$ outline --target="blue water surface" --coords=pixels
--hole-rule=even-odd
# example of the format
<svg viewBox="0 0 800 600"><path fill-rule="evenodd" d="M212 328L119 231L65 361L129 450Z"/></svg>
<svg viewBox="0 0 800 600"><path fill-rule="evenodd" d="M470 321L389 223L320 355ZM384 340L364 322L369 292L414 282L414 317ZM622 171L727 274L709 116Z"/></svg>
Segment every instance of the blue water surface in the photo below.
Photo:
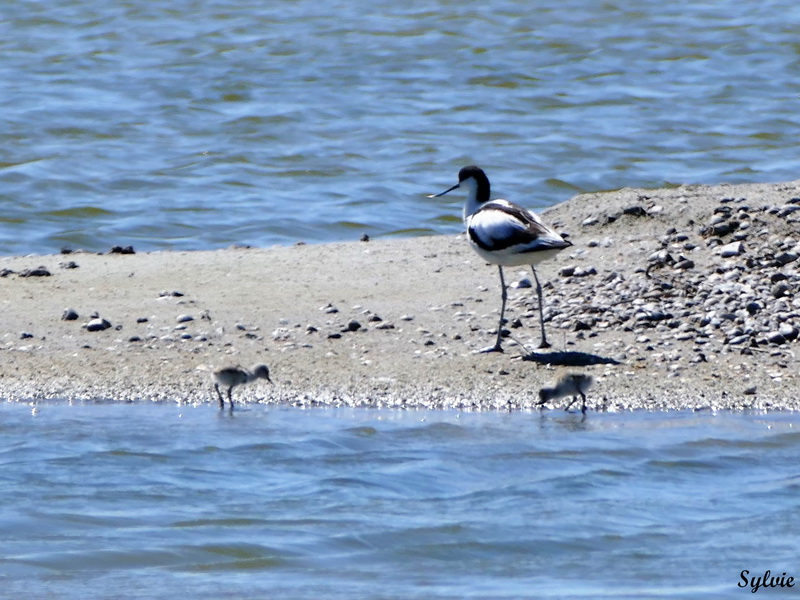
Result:
<svg viewBox="0 0 800 600"><path fill-rule="evenodd" d="M795 415L699 412L594 414L551 412L478 413L250 407L231 416L212 407L157 404L29 405L0 404L0 586L8 598L221 598L521 598L726 598L751 592L739 586L743 570L800 576L798 434ZM766 590L770 597L790 597L793 589Z"/></svg>
<svg viewBox="0 0 800 600"><path fill-rule="evenodd" d="M552 0L314 2L310 0L246 3L230 1L114 2L57 1L4 3L0 22L0 224L0 254L53 253L64 247L106 250L113 245L134 245L137 250L218 248L234 244L268 245L357 239L364 233L374 236L452 233L461 230L458 195L432 200L425 196L453 185L460 167L474 162L486 168L497 193L534 209L552 205L583 191L693 183L796 180L800 78L799 5L789 0L695 2L690 0L619 3L584 0Z"/></svg>

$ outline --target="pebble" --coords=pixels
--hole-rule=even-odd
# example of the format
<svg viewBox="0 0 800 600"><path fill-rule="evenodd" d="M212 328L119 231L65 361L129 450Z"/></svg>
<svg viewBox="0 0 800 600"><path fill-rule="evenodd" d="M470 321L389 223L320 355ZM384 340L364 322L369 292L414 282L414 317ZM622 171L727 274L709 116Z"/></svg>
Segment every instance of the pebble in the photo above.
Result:
<svg viewBox="0 0 800 600"><path fill-rule="evenodd" d="M721 246L718 250L718 252L722 258L726 258L735 257L741 255L744 251L744 246L741 241L737 241Z"/></svg>
<svg viewBox="0 0 800 600"><path fill-rule="evenodd" d="M566 267L562 267L559 271L559 275L563 277L571 277L575 272L576 267L574 266L564 266Z"/></svg>
<svg viewBox="0 0 800 600"><path fill-rule="evenodd" d="M342 332L353 332L358 331L362 327L360 323L355 320L350 320L347 324L342 330Z"/></svg>
<svg viewBox="0 0 800 600"><path fill-rule="evenodd" d="M592 275L597 275L597 270L593 267L576 267L573 272L573 276L578 277L586 277Z"/></svg>
<svg viewBox="0 0 800 600"><path fill-rule="evenodd" d="M78 313L74 309L66 308L62 314L61 319L67 321L77 320L79 317Z"/></svg>
<svg viewBox="0 0 800 600"><path fill-rule="evenodd" d="M787 341L783 334L779 331L772 331L767 334L767 339L770 343L777 344L783 344Z"/></svg>
<svg viewBox="0 0 800 600"><path fill-rule="evenodd" d="M775 257L775 261L778 266L783 266L792 262L796 261L800 255L794 252L783 252Z"/></svg>
<svg viewBox="0 0 800 600"><path fill-rule="evenodd" d="M51 276L51 274L47 268L43 266L38 267L33 269L27 269L19 273L19 277L27 278L28 277L44 277Z"/></svg>
<svg viewBox="0 0 800 600"><path fill-rule="evenodd" d="M599 241L595 239L590 240L587 244L588 247L600 247L607 248L613 245L613 238L610 237L606 237Z"/></svg>
<svg viewBox="0 0 800 600"><path fill-rule="evenodd" d="M771 275L770 280L772 283L776 283L780 281L784 281L788 279L788 276L785 274L780 272L776 272Z"/></svg>
<svg viewBox="0 0 800 600"><path fill-rule="evenodd" d="M194 320L194 317L190 315L184 314L178 316L176 320L177 320L178 323L182 323L189 322Z"/></svg>
<svg viewBox="0 0 800 600"><path fill-rule="evenodd" d="M111 323L105 319L97 317L92 319L84 325L87 331L92 332L102 331L111 327Z"/></svg>
<svg viewBox="0 0 800 600"><path fill-rule="evenodd" d="M791 289L789 285L783 281L781 281L772 286L771 293L774 298L781 298L787 295Z"/></svg>
<svg viewBox="0 0 800 600"><path fill-rule="evenodd" d="M750 301L752 302L748 302L745 308L750 315L754 315L762 310L762 305L754 301Z"/></svg>
<svg viewBox="0 0 800 600"><path fill-rule="evenodd" d="M790 341L794 340L798 338L798 329L788 323L782 323L779 328L779 332L785 339Z"/></svg>
<svg viewBox="0 0 800 600"><path fill-rule="evenodd" d="M623 209L622 214L625 215L639 217L644 217L648 215L647 210L640 205L633 205Z"/></svg>
<svg viewBox="0 0 800 600"><path fill-rule="evenodd" d="M532 286L531 280L527 278L523 278L519 280L510 284L510 287L517 289L531 288Z"/></svg>

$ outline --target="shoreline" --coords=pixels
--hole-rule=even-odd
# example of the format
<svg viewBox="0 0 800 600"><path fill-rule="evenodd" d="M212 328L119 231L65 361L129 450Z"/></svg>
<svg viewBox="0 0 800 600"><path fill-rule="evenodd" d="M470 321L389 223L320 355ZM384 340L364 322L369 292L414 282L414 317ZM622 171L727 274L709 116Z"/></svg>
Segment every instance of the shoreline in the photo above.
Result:
<svg viewBox="0 0 800 600"><path fill-rule="evenodd" d="M552 384L559 368L589 373L597 380L587 396L589 410L800 409L798 394L800 335L800 181L786 183L703 186L582 194L541 213L545 221L568 234L574 246L536 267L543 286L550 351L533 351L539 338L536 293L525 285L531 269L507 268L509 332L505 354L473 355L473 351L491 343L501 300L496 268L485 264L471 249L463 235L410 238L252 249L118 254L83 254L0 257L0 303L4 316L0 337L0 397L7 401L78 400L216 402L210 371L225 366L268 364L275 385L260 382L234 390L235 401L311 405L484 409L535 409L540 388ZM84 327L95 313L111 326L94 332ZM77 320L61 320L66 308L77 312ZM567 398L547 408L566 406Z"/></svg>

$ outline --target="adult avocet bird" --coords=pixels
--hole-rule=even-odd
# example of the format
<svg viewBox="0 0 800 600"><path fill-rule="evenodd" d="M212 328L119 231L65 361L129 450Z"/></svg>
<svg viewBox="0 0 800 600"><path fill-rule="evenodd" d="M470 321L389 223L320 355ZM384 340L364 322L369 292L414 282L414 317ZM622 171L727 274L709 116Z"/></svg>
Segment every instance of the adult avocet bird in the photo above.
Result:
<svg viewBox="0 0 800 600"><path fill-rule="evenodd" d="M230 405L230 409L233 410L232 390L234 387L254 381L258 379L265 379L271 383L268 367L264 364L255 366L252 370L248 370L237 367L229 367L218 370L213 373L214 386L218 394L220 405L220 409L224 409L224 401L222 393L220 391L220 385L228 388L227 394Z"/></svg>
<svg viewBox="0 0 800 600"><path fill-rule="evenodd" d="M466 166L459 171L458 183L445 191L429 197L438 197L458 188L466 188L468 195L463 211L463 217L471 246L485 261L498 266L501 285L502 301L496 343L479 352L502 352L501 339L507 295L502 266L515 266L530 265L535 279L538 297L541 337L540 348L551 347L546 338L543 314L542 288L535 270L535 265L572 245L551 228L544 224L536 214L504 199L490 200L490 182L484 171L476 166Z"/></svg>
<svg viewBox="0 0 800 600"><path fill-rule="evenodd" d="M538 404L542 405L550 401L569 396L573 398L564 410L568 410L577 400L579 395L582 400L582 405L581 412L585 414L586 410L586 394L595 381L591 375L579 373L567 373L560 378L554 387L549 387L541 388L539 393L540 399Z"/></svg>

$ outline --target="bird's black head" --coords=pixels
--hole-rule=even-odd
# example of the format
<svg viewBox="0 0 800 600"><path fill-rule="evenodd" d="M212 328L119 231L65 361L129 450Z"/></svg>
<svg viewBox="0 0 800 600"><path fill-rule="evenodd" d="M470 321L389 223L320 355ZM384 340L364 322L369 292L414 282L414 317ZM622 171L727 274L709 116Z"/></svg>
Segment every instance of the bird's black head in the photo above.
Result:
<svg viewBox="0 0 800 600"><path fill-rule="evenodd" d="M480 204L488 201L490 197L490 186L489 181L483 170L476 166L465 166L459 172L459 183L438 194L430 195L431 198L443 196L453 190L463 186L475 193L475 200Z"/></svg>
<svg viewBox="0 0 800 600"><path fill-rule="evenodd" d="M462 168L459 172L458 178L460 183L470 178L470 177L474 178L477 182L481 182L483 180L488 180L483 170L477 166L471 165Z"/></svg>
<svg viewBox="0 0 800 600"><path fill-rule="evenodd" d="M475 199L480 204L489 201L491 192L489 179L481 168L471 165L462 168L459 172L459 186L471 180L473 181L472 185L476 191Z"/></svg>

